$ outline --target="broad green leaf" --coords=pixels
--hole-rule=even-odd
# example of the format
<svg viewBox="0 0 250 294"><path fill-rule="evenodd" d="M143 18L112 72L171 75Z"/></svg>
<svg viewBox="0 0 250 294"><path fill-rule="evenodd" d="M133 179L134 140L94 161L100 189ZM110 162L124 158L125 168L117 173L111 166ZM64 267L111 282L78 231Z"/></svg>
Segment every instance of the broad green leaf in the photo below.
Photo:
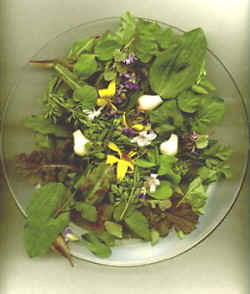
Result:
<svg viewBox="0 0 250 294"><path fill-rule="evenodd" d="M231 147L229 146L217 144L216 144L212 146L211 147L204 151L203 155L207 157L211 157L220 159L220 160L224 161L229 159L233 151Z"/></svg>
<svg viewBox="0 0 250 294"><path fill-rule="evenodd" d="M136 159L135 163L138 167L145 168L151 168L156 166L156 163L155 162L151 162L144 159Z"/></svg>
<svg viewBox="0 0 250 294"><path fill-rule="evenodd" d="M160 158L160 166L158 171L158 175L161 176L165 175L164 176L166 177L175 184L177 184L179 183L181 179L180 175L175 173L173 170L173 165L177 162L177 158L173 156L168 155L161 155Z"/></svg>
<svg viewBox="0 0 250 294"><path fill-rule="evenodd" d="M70 218L69 213L64 213L60 215L55 219L51 219L44 223L41 223L39 219L36 223L36 221L30 221L29 219L25 225L24 234L24 245L28 255L31 257L40 256L45 254L49 251L52 244L56 239L57 237L64 229L70 222ZM39 218L39 215L36 217Z"/></svg>
<svg viewBox="0 0 250 294"><path fill-rule="evenodd" d="M181 111L189 113L193 113L196 111L197 111L199 103L200 103L200 96L196 94L192 91L191 90L187 90L183 92L177 97L177 102L178 106Z"/></svg>
<svg viewBox="0 0 250 294"><path fill-rule="evenodd" d="M159 50L156 42L139 38L134 44L134 51L136 55L141 61L142 62L146 63L150 61L152 57L152 56L157 54Z"/></svg>
<svg viewBox="0 0 250 294"><path fill-rule="evenodd" d="M202 181L200 177L197 177L189 184L188 189L182 201L186 201L190 203L193 211L198 212L205 204L208 196L202 183Z"/></svg>
<svg viewBox="0 0 250 294"><path fill-rule="evenodd" d="M99 240L97 235L93 232L87 232L89 233L83 236L81 241L79 242L81 243L89 249L92 253L101 258L107 258L112 254L111 249L100 240Z"/></svg>
<svg viewBox="0 0 250 294"><path fill-rule="evenodd" d="M107 232L114 236L118 238L122 238L122 227L121 225L110 221L106 221L104 224L105 228L106 228Z"/></svg>
<svg viewBox="0 0 250 294"><path fill-rule="evenodd" d="M163 98L173 98L185 90L189 88L194 84L198 77L205 57L207 44L203 30L199 28L186 33L185 33L176 40L178 41L170 45L168 49L157 56L151 68L149 78L152 89Z"/></svg>
<svg viewBox="0 0 250 294"><path fill-rule="evenodd" d="M161 27L156 23L151 21L149 21L145 20L141 18L138 20L137 27L137 34L141 39L146 40L155 41L158 36L162 31Z"/></svg>
<svg viewBox="0 0 250 294"><path fill-rule="evenodd" d="M94 224L97 220L97 212L96 207L88 203L82 202L77 202L76 205L76 210L81 212L81 216L85 219L91 222L94 222Z"/></svg>
<svg viewBox="0 0 250 294"><path fill-rule="evenodd" d="M168 100L161 104L157 109L150 111L149 115L150 117L150 122L153 124L161 125L168 124L172 124L176 126L177 127L181 127L183 124L183 120L184 122L183 116L177 107L176 102L176 100Z"/></svg>
<svg viewBox="0 0 250 294"><path fill-rule="evenodd" d="M80 102L81 105L83 109L93 109L96 105L97 97L98 97L96 89L94 87L87 85L82 86L84 87L79 88L74 91L73 96L74 100Z"/></svg>
<svg viewBox="0 0 250 294"><path fill-rule="evenodd" d="M46 119L41 115L33 115L33 116L26 118L24 122L24 126L33 130L34 131L43 135L47 135L50 134L54 135L58 137L68 137L70 133L69 132L66 128L60 125L58 125L54 124L51 120L47 119Z"/></svg>
<svg viewBox="0 0 250 294"><path fill-rule="evenodd" d="M167 181L161 181L159 186L157 187L155 192L148 192L150 196L156 199L160 200L164 200L168 199L172 196L173 192L173 191L169 182Z"/></svg>
<svg viewBox="0 0 250 294"><path fill-rule="evenodd" d="M116 76L117 75L115 71L110 71L112 70L108 71L105 71L104 74L104 78L106 81L110 81L115 80Z"/></svg>
<svg viewBox="0 0 250 294"><path fill-rule="evenodd" d="M176 37L174 34L173 30L170 28L166 28L168 29L161 28L160 32L157 35L156 40L159 44L161 48L166 49L170 47L175 41Z"/></svg>
<svg viewBox="0 0 250 294"><path fill-rule="evenodd" d="M109 247L115 246L115 242L116 240L114 236L109 233L105 231L101 232L103 233L98 233L98 238L102 241Z"/></svg>
<svg viewBox="0 0 250 294"><path fill-rule="evenodd" d="M97 42L97 44L95 48L95 54L97 57L99 59L103 61L107 61L113 58L113 55L116 50L121 48L121 44L115 40L103 38Z"/></svg>
<svg viewBox="0 0 250 294"><path fill-rule="evenodd" d="M66 187L61 183L48 183L35 191L32 197L27 206L26 211L29 220L39 220L39 222L46 222L52 218L53 218L58 208L60 208L64 202L67 198L67 194L68 192Z"/></svg>
<svg viewBox="0 0 250 294"><path fill-rule="evenodd" d="M195 144L198 149L203 149L207 147L208 145L208 135L198 135L200 136L196 139Z"/></svg>
<svg viewBox="0 0 250 294"><path fill-rule="evenodd" d="M121 216L126 206L126 202L124 201L123 201L119 203L119 205L114 208L113 214L113 218L116 222L120 222L121 218Z"/></svg>
<svg viewBox="0 0 250 294"><path fill-rule="evenodd" d="M93 37L88 37L81 40L79 40L73 43L72 47L70 51L69 56L73 57L77 57L79 56L84 52L91 52L94 46L95 42L96 39Z"/></svg>
<svg viewBox="0 0 250 294"><path fill-rule="evenodd" d="M192 125L192 129L197 132L200 133L205 133L210 127L219 123L223 120L225 111L225 107L223 99L220 98L215 96L207 95L203 95L201 99L196 113L194 118L191 123Z"/></svg>
<svg viewBox="0 0 250 294"><path fill-rule="evenodd" d="M164 137L162 136L166 136L174 130L176 129L176 127L172 125L166 123L161 125L160 125L154 128L155 132L159 134L159 136Z"/></svg>
<svg viewBox="0 0 250 294"><path fill-rule="evenodd" d="M153 246L157 244L159 242L160 238L160 233L154 229L152 229L151 234L151 243Z"/></svg>
<svg viewBox="0 0 250 294"><path fill-rule="evenodd" d="M93 74L98 71L98 65L96 61L95 56L94 54L83 54L85 55L81 55L78 60L74 65L74 72L80 77L84 79L86 79L90 77Z"/></svg>
<svg viewBox="0 0 250 294"><path fill-rule="evenodd" d="M136 210L129 216L125 218L125 222L130 230L143 239L148 241L149 240L151 239L151 234L149 228L148 220L147 219L140 211Z"/></svg>
<svg viewBox="0 0 250 294"><path fill-rule="evenodd" d="M117 33L116 33L120 40L121 40L122 44L126 45L133 37L135 33L136 29L136 21L134 17L132 16L130 12L125 12L120 18L120 27Z"/></svg>

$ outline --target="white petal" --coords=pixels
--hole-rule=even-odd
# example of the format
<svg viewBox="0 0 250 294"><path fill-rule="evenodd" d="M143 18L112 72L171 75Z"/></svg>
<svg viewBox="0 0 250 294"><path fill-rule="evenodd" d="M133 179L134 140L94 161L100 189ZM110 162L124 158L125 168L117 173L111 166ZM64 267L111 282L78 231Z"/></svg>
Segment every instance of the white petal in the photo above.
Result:
<svg viewBox="0 0 250 294"><path fill-rule="evenodd" d="M157 137L156 133L155 133L151 130L149 134L148 133L147 138L151 140L151 141L155 139Z"/></svg>
<svg viewBox="0 0 250 294"><path fill-rule="evenodd" d="M150 192L153 193L156 191L156 186L152 184L150 187Z"/></svg>
<svg viewBox="0 0 250 294"><path fill-rule="evenodd" d="M150 174L150 177L156 179L158 176L158 174Z"/></svg>
<svg viewBox="0 0 250 294"><path fill-rule="evenodd" d="M160 185L160 180L158 179L156 179L155 178L154 183L156 186Z"/></svg>

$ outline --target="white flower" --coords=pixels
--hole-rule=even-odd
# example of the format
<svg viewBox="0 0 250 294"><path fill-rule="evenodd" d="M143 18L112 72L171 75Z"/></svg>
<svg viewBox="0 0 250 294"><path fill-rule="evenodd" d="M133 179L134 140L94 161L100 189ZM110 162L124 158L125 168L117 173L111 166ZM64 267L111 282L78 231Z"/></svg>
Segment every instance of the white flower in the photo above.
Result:
<svg viewBox="0 0 250 294"><path fill-rule="evenodd" d="M156 190L156 187L160 185L160 180L156 178L159 176L156 174L150 174L150 176L146 178L145 184L148 186L149 186L151 194L152 192L153 194Z"/></svg>
<svg viewBox="0 0 250 294"><path fill-rule="evenodd" d="M139 96L138 102L139 110L144 111L152 110L162 103L163 102L162 98L158 95L144 95L140 97Z"/></svg>
<svg viewBox="0 0 250 294"><path fill-rule="evenodd" d="M160 149L161 153L165 155L173 155L173 156L177 154L178 150L178 136L174 134L172 134L168 140L162 143L161 142Z"/></svg>
<svg viewBox="0 0 250 294"><path fill-rule="evenodd" d="M138 136L134 137L131 141L133 143L137 143L139 147L142 147L150 145L151 143L157 136L153 131L154 130L149 130L151 131L144 131L140 132Z"/></svg>
<svg viewBox="0 0 250 294"><path fill-rule="evenodd" d="M74 151L77 155L82 156L86 155L87 153L87 151L86 144L90 142L82 133L81 130L75 130L77 131L73 132L74 146Z"/></svg>
<svg viewBox="0 0 250 294"><path fill-rule="evenodd" d="M85 109L82 111L86 114L87 114L89 120L93 120L101 114L103 108L104 108L103 106L98 109L97 110L93 109L94 110Z"/></svg>

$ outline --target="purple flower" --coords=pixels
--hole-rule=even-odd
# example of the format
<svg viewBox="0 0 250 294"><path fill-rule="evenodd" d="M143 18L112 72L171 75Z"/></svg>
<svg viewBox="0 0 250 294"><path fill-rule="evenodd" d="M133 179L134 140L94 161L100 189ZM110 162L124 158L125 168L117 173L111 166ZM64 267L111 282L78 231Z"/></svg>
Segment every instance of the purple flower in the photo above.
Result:
<svg viewBox="0 0 250 294"><path fill-rule="evenodd" d="M126 63L124 64L129 65L133 63L138 60L136 56L134 54L130 54L126 59L121 62Z"/></svg>
<svg viewBox="0 0 250 294"><path fill-rule="evenodd" d="M137 134L136 130L135 130L131 128L124 128L122 132L124 132L122 133L128 136L135 136L133 135Z"/></svg>
<svg viewBox="0 0 250 294"><path fill-rule="evenodd" d="M120 104L124 103L123 102L123 100L120 96L116 96L114 100L114 103L119 105Z"/></svg>
<svg viewBox="0 0 250 294"><path fill-rule="evenodd" d="M116 116L117 113L116 112L114 109L111 109L107 114L107 116L111 118L112 117Z"/></svg>
<svg viewBox="0 0 250 294"><path fill-rule="evenodd" d="M146 201L147 195L148 194L142 193L138 194L137 193L137 197L140 199L144 201L145 199Z"/></svg>

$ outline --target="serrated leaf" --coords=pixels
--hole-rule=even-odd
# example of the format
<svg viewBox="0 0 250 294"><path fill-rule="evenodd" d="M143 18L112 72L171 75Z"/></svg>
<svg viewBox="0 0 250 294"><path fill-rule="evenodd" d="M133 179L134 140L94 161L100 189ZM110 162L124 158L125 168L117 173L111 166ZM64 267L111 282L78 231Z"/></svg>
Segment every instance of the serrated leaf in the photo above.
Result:
<svg viewBox="0 0 250 294"><path fill-rule="evenodd" d="M128 43L131 40L135 33L136 27L136 23L135 19L130 12L127 12L123 14L120 19L120 27L117 33L116 33L119 38L124 45Z"/></svg>
<svg viewBox="0 0 250 294"><path fill-rule="evenodd" d="M233 151L231 147L229 146L217 144L215 144L204 151L203 156L215 158L217 158L223 161L228 160L230 157Z"/></svg>
<svg viewBox="0 0 250 294"><path fill-rule="evenodd" d="M97 58L103 61L107 61L113 58L113 55L116 50L121 48L121 44L115 40L105 38L104 36L103 38L98 41L94 51Z"/></svg>
<svg viewBox="0 0 250 294"><path fill-rule="evenodd" d="M136 210L129 216L124 219L125 222L131 231L132 231L137 235L143 239L148 241L149 240L151 239L151 234L149 228L148 220L147 219L142 213L137 210Z"/></svg>
<svg viewBox="0 0 250 294"><path fill-rule="evenodd" d="M177 97L177 100L178 106L181 111L189 113L193 113L196 111L197 111L201 97L193 92L193 91L188 90L183 92Z"/></svg>

